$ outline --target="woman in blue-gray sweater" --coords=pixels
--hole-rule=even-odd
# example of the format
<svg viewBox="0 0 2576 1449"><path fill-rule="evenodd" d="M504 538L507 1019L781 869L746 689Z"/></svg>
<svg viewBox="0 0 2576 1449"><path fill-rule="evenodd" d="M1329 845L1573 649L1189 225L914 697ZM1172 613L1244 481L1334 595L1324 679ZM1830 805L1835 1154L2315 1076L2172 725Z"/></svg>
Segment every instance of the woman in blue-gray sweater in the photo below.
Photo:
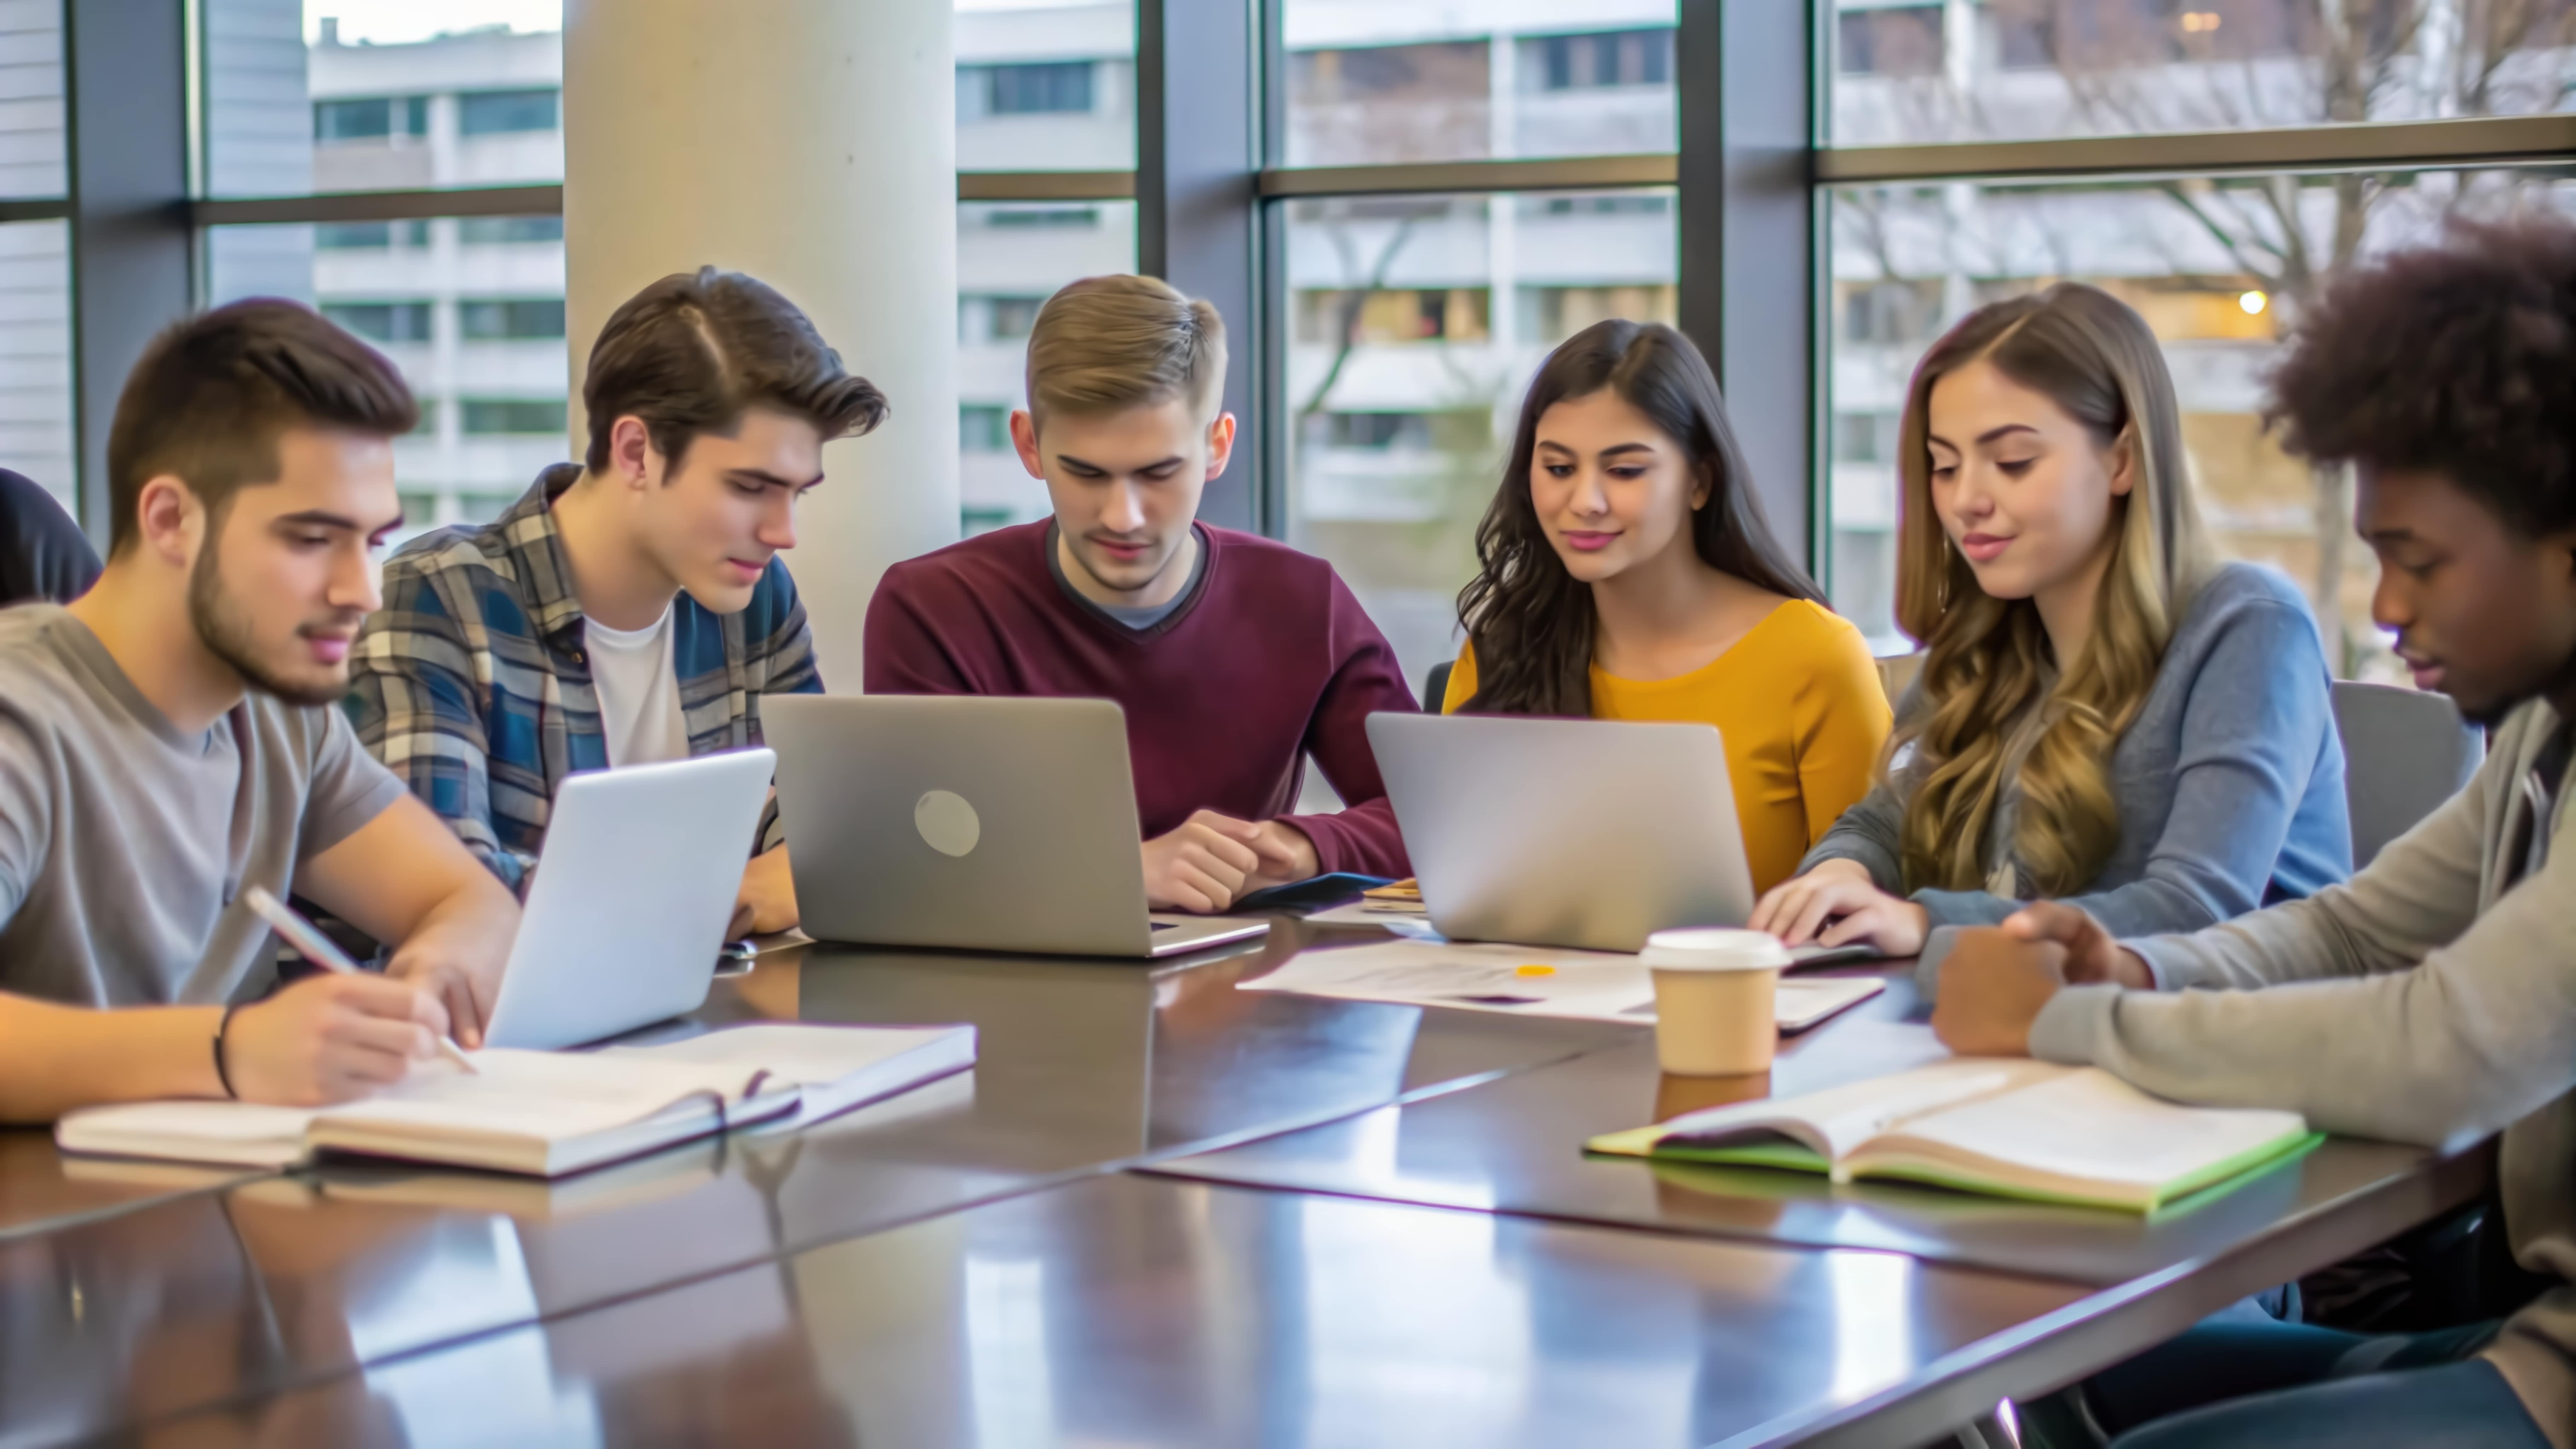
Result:
<svg viewBox="0 0 2576 1449"><path fill-rule="evenodd" d="M2135 311L2095 287L2066 283L1978 310L1938 341L1915 372L1903 418L1898 623L1927 648L1920 677L1901 703L1879 782L1758 905L1751 923L1791 942L1870 943L1889 955L1941 955L1936 926L1997 923L2030 898L2069 899L2121 936L2193 930L2345 879L2351 871L2343 760L2318 631L2302 597L2277 573L2214 558L2192 500L2172 380L2153 335Z"/></svg>

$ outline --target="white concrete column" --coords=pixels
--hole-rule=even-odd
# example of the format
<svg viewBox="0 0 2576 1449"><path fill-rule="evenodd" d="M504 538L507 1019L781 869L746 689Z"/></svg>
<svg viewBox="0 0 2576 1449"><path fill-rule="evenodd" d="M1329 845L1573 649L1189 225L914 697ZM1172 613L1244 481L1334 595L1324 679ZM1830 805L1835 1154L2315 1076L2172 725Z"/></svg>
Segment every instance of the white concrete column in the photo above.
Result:
<svg viewBox="0 0 2576 1449"><path fill-rule="evenodd" d="M827 481L801 504L798 547L787 557L812 620L824 678L835 692L858 692L863 613L884 568L958 537L953 0L568 0L564 29L565 215L575 448L581 448L580 387L589 347L612 310L652 279L707 264L751 273L800 304L847 365L885 391L892 415L874 435L826 448Z"/></svg>

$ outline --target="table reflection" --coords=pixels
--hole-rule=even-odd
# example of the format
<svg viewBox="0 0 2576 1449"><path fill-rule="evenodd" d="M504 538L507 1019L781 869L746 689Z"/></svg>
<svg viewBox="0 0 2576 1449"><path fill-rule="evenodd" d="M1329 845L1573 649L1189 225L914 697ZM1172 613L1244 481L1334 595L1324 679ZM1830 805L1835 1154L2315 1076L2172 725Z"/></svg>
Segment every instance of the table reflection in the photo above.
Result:
<svg viewBox="0 0 2576 1449"><path fill-rule="evenodd" d="M2068 1306L2075 1289L1945 1269L1894 1255L1784 1251L1298 1194L1271 1194L1118 1175L1012 1199L343 1377L237 1413L199 1415L167 1426L160 1442L255 1443L274 1421L347 1423L350 1443L452 1444L488 1437L603 1444L640 1436L666 1441L1014 1445L1041 1443L1360 1445L1425 1443L1702 1445L1763 1428L1787 1434L1922 1377L1945 1355Z"/></svg>
<svg viewBox="0 0 2576 1449"><path fill-rule="evenodd" d="M240 1181L259 1174L238 1169L154 1162L90 1160L65 1157L55 1149L49 1129L0 1127L0 1241L76 1221L96 1218Z"/></svg>
<svg viewBox="0 0 2576 1449"><path fill-rule="evenodd" d="M977 1069L791 1134L750 1130L556 1182L349 1162L145 1205L111 1218L0 1239L0 1322L14 1326L3 1364L9 1419L97 1429L582 1308L1180 1150L1253 1138L1641 1036L1633 1027L1509 1020L1233 991L1233 981L1297 948L1294 931L1255 949L1171 966L806 948L719 983L704 1010L645 1039L786 1014L810 1021L975 1024L981 1042ZM57 1345L58 1358L16 1352L31 1333ZM1015 1280L998 1268L981 1293L1008 1295Z"/></svg>

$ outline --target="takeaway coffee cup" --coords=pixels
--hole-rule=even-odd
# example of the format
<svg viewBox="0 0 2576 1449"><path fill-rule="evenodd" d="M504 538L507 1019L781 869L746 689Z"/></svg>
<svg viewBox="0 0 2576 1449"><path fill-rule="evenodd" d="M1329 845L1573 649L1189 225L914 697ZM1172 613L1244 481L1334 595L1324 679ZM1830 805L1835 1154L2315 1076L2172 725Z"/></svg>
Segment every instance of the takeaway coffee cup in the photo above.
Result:
<svg viewBox="0 0 2576 1449"><path fill-rule="evenodd" d="M1777 983L1790 958L1785 948L1768 933L1736 929L1686 928L1653 932L1640 958L1652 974L1656 1000L1658 1056L1664 1073L1691 1076L1723 1076L1767 1072L1778 1040L1775 1018Z"/></svg>

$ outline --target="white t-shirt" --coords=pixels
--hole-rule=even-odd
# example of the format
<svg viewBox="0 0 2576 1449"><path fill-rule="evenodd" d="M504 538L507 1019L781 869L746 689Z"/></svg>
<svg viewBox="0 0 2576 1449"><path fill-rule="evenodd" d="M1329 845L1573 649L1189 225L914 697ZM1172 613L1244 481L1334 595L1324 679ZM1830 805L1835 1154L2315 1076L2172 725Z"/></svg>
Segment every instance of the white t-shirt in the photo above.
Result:
<svg viewBox="0 0 2576 1449"><path fill-rule="evenodd" d="M687 759L690 754L688 735L677 686L671 608L652 626L631 632L612 629L591 618L584 621L609 763L614 767Z"/></svg>

